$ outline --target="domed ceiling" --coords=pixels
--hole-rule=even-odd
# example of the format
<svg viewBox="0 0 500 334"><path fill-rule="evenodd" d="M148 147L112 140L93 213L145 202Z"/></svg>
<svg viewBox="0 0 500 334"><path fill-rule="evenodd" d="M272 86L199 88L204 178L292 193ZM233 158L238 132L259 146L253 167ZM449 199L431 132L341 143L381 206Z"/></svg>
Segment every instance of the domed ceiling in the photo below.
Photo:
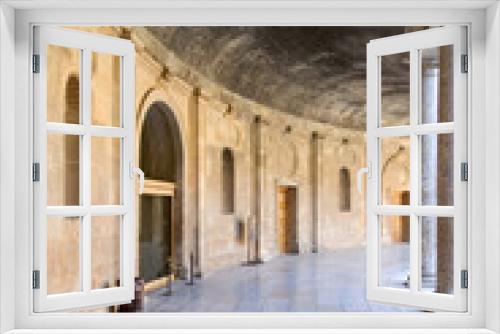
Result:
<svg viewBox="0 0 500 334"><path fill-rule="evenodd" d="M187 64L211 80L240 95L283 112L343 127L365 129L366 71L366 45L370 40L404 33L417 29L405 27L151 27L147 29L166 47ZM385 79L394 84L392 90L386 93L399 98L408 91L408 76L402 74L403 63L395 63L383 70ZM393 108L395 113L394 117L398 117L398 108Z"/></svg>

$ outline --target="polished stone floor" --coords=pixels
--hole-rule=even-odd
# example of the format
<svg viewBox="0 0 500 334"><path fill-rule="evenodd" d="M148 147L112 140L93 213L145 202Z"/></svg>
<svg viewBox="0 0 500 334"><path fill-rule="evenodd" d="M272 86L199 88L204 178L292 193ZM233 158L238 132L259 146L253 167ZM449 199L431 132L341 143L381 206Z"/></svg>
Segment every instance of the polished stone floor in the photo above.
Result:
<svg viewBox="0 0 500 334"><path fill-rule="evenodd" d="M364 247L349 249L317 254L283 255L257 266L236 266L219 271L201 280L196 280L194 286L187 286L184 281L174 281L172 296L166 296L163 288L150 293L145 298L145 312L337 312L341 311L352 312L383 312L416 311L412 309L374 303L366 300L365 286L366 272ZM394 273L398 273L398 268L403 267L408 257L407 247L393 246L390 251L384 250L391 254L384 266Z"/></svg>

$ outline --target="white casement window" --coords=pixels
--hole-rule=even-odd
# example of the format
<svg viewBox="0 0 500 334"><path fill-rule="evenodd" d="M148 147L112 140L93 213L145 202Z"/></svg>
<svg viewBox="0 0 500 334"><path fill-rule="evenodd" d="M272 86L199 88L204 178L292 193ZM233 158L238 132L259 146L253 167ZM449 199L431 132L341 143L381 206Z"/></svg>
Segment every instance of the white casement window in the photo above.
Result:
<svg viewBox="0 0 500 334"><path fill-rule="evenodd" d="M33 79L34 83L34 243L33 276L34 312L68 310L130 302L134 295L135 219L135 191L133 179L138 169L131 164L134 158L134 101L135 49L130 41L51 27L36 27L34 33ZM106 67L107 78L93 77L94 70L97 66ZM65 252L64 263L55 263L56 253ZM107 266L94 266L93 258L100 258ZM100 107L99 116L92 111ZM62 81L63 76L69 78L67 82ZM62 64L63 59L70 64ZM102 93L105 98L97 98ZM64 96L64 101L56 97ZM61 74L69 69L70 73Z"/></svg>
<svg viewBox="0 0 500 334"><path fill-rule="evenodd" d="M94 2L88 3L61 1L6 1L0 7L0 103L1 208L0 277L0 332L15 330L38 332L37 327L69 331L107 329L143 332L147 328L255 328L349 328L384 328L390 331L445 331L489 333L498 330L498 256L499 252L498 221L498 163L499 47L500 9L495 1L442 1L435 3L410 0L369 4L365 1L339 2L236 4L230 6L214 1L185 7L161 1ZM134 49L129 41L60 28L72 26L211 25L311 25L368 26L425 26L431 29L369 42L368 46L367 157L367 188L358 181L358 191L366 190L367 238L367 297L372 301L446 312L279 314L114 314L65 312L125 303L133 299L133 280L136 253L133 173L140 173L130 162L134 160ZM409 97L400 104L409 121L396 125L384 116L384 91L402 82L386 82L384 73L395 63L408 66ZM118 119L94 120L92 115L97 93L111 97L107 104L119 100ZM396 265L406 268L405 276L392 275L394 268L386 266L384 246L391 241L402 249ZM407 162L407 180L395 179L384 165L391 157ZM93 76L95 66L109 66L120 85L99 82L103 79ZM111 256L108 270L92 267L92 256ZM56 69L72 68L71 73L60 73L58 83L47 77L49 65ZM398 238L387 238L383 225L396 224L402 228ZM76 240L72 245L62 248L48 234ZM68 261L54 265L49 258L53 252L64 252ZM92 199L93 186L110 190L107 198ZM58 64L58 52L75 61L74 67ZM384 195L399 182L400 201ZM107 242L107 253L92 252L94 242ZM440 166L453 169L452 179L440 179ZM51 90L59 90L66 99L50 103ZM444 102L453 111L443 118L437 111ZM469 181L462 181L462 163L469 164ZM447 75L444 81L440 62L447 58ZM51 283L56 266L63 281ZM51 149L56 160L47 161ZM391 55L405 60L391 62ZM109 113L116 115L116 103ZM115 179L99 175L113 174ZM447 190L440 196L440 186ZM433 28L447 24L456 26Z"/></svg>
<svg viewBox="0 0 500 334"><path fill-rule="evenodd" d="M467 95L467 67L466 28L457 26L438 28L370 41L367 48L367 151L370 170L367 185L367 239L368 267L367 286L368 300L392 303L433 310L466 311L467 299L466 283L467 279L467 146L466 117ZM397 86L408 87L408 94L386 103L386 94ZM391 159L399 159L401 168L399 175L406 175L395 180L387 163ZM403 202L386 195L390 193L387 189L398 190L409 195L409 199ZM400 248L399 258L385 259L389 255L385 250L388 243ZM394 237L387 237L386 233L391 225L398 225L401 234L395 243ZM398 80L388 80L388 74L395 70L402 74ZM391 119L390 113L400 115L399 119Z"/></svg>

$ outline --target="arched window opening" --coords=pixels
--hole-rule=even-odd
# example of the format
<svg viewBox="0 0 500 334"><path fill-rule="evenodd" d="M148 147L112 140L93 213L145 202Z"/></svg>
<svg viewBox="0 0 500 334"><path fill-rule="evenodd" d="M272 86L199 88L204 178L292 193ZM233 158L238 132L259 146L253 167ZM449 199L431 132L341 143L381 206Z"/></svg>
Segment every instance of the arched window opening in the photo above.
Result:
<svg viewBox="0 0 500 334"><path fill-rule="evenodd" d="M339 210L342 212L351 212L351 192L350 171L346 167L342 167L339 172Z"/></svg>
<svg viewBox="0 0 500 334"><path fill-rule="evenodd" d="M65 193L64 191L65 203L68 205L76 205L80 204L79 195L79 154L80 150L79 145L79 137L70 135L71 136L64 136L64 150L66 165L64 170L65 186ZM80 95L79 80L78 75L70 75L66 83L64 120L66 123L79 124Z"/></svg>
<svg viewBox="0 0 500 334"><path fill-rule="evenodd" d="M224 148L222 152L222 210L224 214L233 214L234 212L235 202L234 198L235 194L235 177L234 160L234 156L233 151L229 148Z"/></svg>
<svg viewBox="0 0 500 334"><path fill-rule="evenodd" d="M181 170L182 157L180 152L181 148L180 136L177 125L170 107L161 102L155 102L149 108L144 120L142 133L141 134L140 167L144 172L146 178L170 182L176 182L179 178L179 174Z"/></svg>

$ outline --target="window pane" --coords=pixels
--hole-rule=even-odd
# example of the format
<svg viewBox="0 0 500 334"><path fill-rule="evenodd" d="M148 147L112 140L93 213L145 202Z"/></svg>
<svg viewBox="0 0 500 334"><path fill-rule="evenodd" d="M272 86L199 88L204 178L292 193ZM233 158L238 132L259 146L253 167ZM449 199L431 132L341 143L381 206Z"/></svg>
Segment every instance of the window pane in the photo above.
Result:
<svg viewBox="0 0 500 334"><path fill-rule="evenodd" d="M47 290L48 294L55 294L81 291L80 274L80 217L57 217L49 216L47 219Z"/></svg>
<svg viewBox="0 0 500 334"><path fill-rule="evenodd" d="M410 175L409 171L410 167L409 137L390 137L390 138L380 138L380 162L379 169L381 184L381 198L379 203L386 205L409 205L410 183Z"/></svg>
<svg viewBox="0 0 500 334"><path fill-rule="evenodd" d="M121 122L120 118L121 102L120 93L121 89L121 57L113 55L93 52L92 57L92 124L96 125L120 127Z"/></svg>
<svg viewBox="0 0 500 334"><path fill-rule="evenodd" d="M121 216L103 216L97 217L92 217L91 232L91 241L92 245L91 249L92 277L92 289L99 289L119 286L120 272L120 246L121 224Z"/></svg>
<svg viewBox="0 0 500 334"><path fill-rule="evenodd" d="M81 50L52 45L49 45L47 49L47 121L52 122L69 123L78 124L80 120L80 60Z"/></svg>
<svg viewBox="0 0 500 334"><path fill-rule="evenodd" d="M383 56L381 58L381 105L380 126L384 127L405 125L409 125L410 101L410 67L409 52Z"/></svg>
<svg viewBox="0 0 500 334"><path fill-rule="evenodd" d="M433 48L425 49L421 50L422 96L422 122L426 123L449 122L453 121L453 46L449 45Z"/></svg>
<svg viewBox="0 0 500 334"><path fill-rule="evenodd" d="M79 180L80 168L80 138L76 135L68 135L56 133L49 133L47 137L47 205L80 205L80 184Z"/></svg>
<svg viewBox="0 0 500 334"><path fill-rule="evenodd" d="M402 288L409 289L410 261L410 216L379 216L380 236L380 270L379 285L385 287Z"/></svg>
<svg viewBox="0 0 500 334"><path fill-rule="evenodd" d="M120 182L121 176L120 167L121 155L120 138L98 137L92 137L91 142L91 159L92 171L91 177L92 205L107 205L120 204Z"/></svg>
<svg viewBox="0 0 500 334"><path fill-rule="evenodd" d="M429 292L453 294L453 218L449 217L420 217L421 224L422 242L421 254L422 262L422 290Z"/></svg>
<svg viewBox="0 0 500 334"><path fill-rule="evenodd" d="M425 205L453 206L454 179L453 166L453 134L433 134L431 135L425 135L421 136L421 166L422 184L421 203Z"/></svg>

